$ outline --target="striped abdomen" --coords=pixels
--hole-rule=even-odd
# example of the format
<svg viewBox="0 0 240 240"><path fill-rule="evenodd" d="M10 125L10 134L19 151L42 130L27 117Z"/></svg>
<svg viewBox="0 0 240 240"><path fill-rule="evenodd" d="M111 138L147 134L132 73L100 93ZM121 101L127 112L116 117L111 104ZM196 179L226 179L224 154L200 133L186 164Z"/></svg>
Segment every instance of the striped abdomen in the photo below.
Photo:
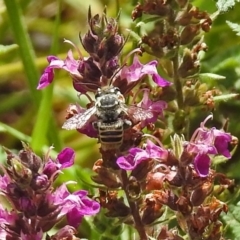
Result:
<svg viewBox="0 0 240 240"><path fill-rule="evenodd" d="M103 150L119 148L119 147L122 143L123 135L123 123L122 119L118 119L118 120L113 122L107 123L101 121L97 122L97 128L99 135L99 139L102 145Z"/></svg>

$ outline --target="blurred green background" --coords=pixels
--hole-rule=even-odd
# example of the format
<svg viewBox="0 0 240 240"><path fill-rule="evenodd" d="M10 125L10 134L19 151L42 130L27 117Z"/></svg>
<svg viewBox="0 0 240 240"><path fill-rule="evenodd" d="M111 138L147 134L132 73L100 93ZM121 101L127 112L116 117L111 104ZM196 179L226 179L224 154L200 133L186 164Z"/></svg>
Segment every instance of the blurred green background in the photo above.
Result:
<svg viewBox="0 0 240 240"><path fill-rule="evenodd" d="M77 93L73 90L71 80L67 73L63 71L56 71L54 86L41 91L36 90L37 85L41 74L48 63L46 59L47 55L55 55L64 60L68 51L74 47L62 41L66 38L74 43L84 52L79 41L79 33L84 34L87 30L87 15L90 4L93 14L101 13L106 5L108 16L115 17L121 8L121 15L120 23L122 32L126 37L128 34L127 28L137 32L136 24L131 19L131 12L138 1L91 0L87 1L77 0L60 0L56 1L46 0L0 0L0 138L0 144L10 149L21 149L21 141L29 142L35 151L42 155L49 146L53 145L57 153L64 147L72 147L76 152L76 164L74 169L66 171L65 175L61 177L60 181L67 179L77 180L80 185L73 188L90 188L85 182L90 182L90 170L93 164L100 156L98 150L97 139L91 139L74 131L61 130L61 127L65 119L67 106L71 103L82 102L84 98L79 99ZM225 76L226 80L209 80L208 84L210 88L218 88L224 93L240 93L240 37L227 25L226 20L236 23L240 23L240 3L236 3L235 7L220 15L214 23L210 32L205 34L205 41L208 46L208 51L203 58L201 72L210 72ZM240 134L240 108L239 99L232 99L231 101L218 103L214 112L214 120L217 127L221 127L221 121L226 118L230 118L229 131L238 138ZM240 167L240 150L237 150L232 160L222 165L222 171L238 181L240 177L239 171ZM212 13L216 11L216 1L197 0L191 2L203 10ZM191 128L198 126L208 113L201 113L197 116L190 116L194 121ZM131 37L124 51L129 52L132 45L137 43ZM4 154L1 152L0 161L5 162Z"/></svg>

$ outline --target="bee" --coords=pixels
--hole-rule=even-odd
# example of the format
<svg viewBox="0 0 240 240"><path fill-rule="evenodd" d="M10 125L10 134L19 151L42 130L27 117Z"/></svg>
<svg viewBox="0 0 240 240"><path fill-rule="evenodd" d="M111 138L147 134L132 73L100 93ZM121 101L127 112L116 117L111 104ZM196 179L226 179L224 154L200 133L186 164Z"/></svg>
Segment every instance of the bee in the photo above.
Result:
<svg viewBox="0 0 240 240"><path fill-rule="evenodd" d="M104 89L98 89L95 95L95 102L94 106L81 113L75 114L70 118L66 120L62 127L67 130L80 129L85 128L88 124L92 124L93 128L98 132L99 141L103 150L117 149L122 145L124 131L132 126L133 122L138 122L147 118L152 117L151 111L144 110L140 108L136 107L130 107L126 106L124 97L121 93L119 88L111 86Z"/></svg>

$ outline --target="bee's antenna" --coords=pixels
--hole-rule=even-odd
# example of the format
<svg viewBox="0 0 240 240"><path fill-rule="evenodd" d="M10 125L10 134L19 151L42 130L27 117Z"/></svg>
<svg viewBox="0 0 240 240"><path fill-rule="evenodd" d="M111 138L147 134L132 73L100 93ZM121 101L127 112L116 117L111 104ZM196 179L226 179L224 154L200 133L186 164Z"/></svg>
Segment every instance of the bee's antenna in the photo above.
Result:
<svg viewBox="0 0 240 240"><path fill-rule="evenodd" d="M99 87L100 86L94 83L84 82L75 82L75 84L80 85L84 85L88 86L86 85L93 86Z"/></svg>
<svg viewBox="0 0 240 240"><path fill-rule="evenodd" d="M94 102L88 93L79 93L78 96L79 100L81 96L84 95L85 95L91 104Z"/></svg>
<svg viewBox="0 0 240 240"><path fill-rule="evenodd" d="M121 66L114 74L111 78L109 84L109 86L111 86L114 78L122 69L126 64L125 64Z"/></svg>

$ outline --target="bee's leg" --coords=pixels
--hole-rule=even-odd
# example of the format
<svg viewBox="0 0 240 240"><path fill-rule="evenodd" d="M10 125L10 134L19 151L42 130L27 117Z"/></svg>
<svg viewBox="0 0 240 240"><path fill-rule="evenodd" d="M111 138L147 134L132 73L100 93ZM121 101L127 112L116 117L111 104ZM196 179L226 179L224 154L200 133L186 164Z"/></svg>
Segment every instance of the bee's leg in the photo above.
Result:
<svg viewBox="0 0 240 240"><path fill-rule="evenodd" d="M132 126L132 122L130 120L124 119L123 122L123 128L126 129L130 128Z"/></svg>

